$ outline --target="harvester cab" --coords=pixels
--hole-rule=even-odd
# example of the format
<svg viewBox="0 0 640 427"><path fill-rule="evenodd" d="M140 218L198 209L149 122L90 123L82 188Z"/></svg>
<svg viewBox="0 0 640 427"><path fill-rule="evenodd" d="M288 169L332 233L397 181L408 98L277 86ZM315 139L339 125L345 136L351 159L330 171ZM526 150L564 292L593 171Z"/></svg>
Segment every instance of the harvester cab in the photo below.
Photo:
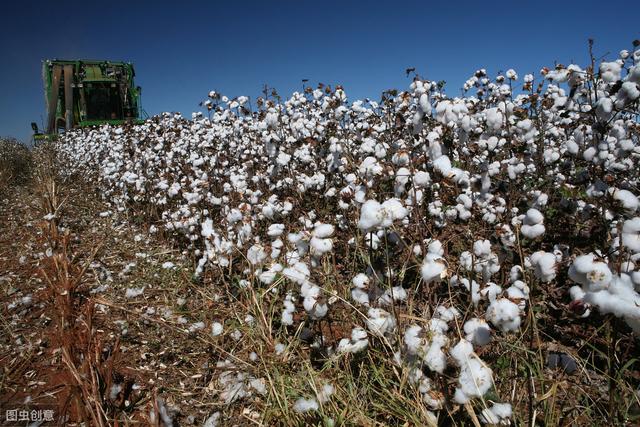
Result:
<svg viewBox="0 0 640 427"><path fill-rule="evenodd" d="M140 122L143 111L140 104L141 88L134 85L135 72L132 63L120 62L77 60L73 61L61 60L44 60L43 65L43 77L47 115L44 133L39 132L36 125L32 122L32 127L35 133L34 139L47 139L64 130L107 123L120 124L127 122Z"/></svg>

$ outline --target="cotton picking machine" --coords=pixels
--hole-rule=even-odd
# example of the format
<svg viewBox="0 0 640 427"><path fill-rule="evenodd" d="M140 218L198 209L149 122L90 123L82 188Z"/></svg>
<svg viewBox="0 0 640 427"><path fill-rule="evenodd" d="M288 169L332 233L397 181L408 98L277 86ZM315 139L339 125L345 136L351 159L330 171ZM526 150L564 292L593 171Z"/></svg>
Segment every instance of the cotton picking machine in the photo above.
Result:
<svg viewBox="0 0 640 427"><path fill-rule="evenodd" d="M144 111L140 108L141 88L134 85L135 72L132 63L84 60L44 60L42 68L47 116L44 133L39 132L37 124L32 122L35 140L48 139L55 136L61 131L68 130L73 128L104 124L121 124L127 122L140 122Z"/></svg>

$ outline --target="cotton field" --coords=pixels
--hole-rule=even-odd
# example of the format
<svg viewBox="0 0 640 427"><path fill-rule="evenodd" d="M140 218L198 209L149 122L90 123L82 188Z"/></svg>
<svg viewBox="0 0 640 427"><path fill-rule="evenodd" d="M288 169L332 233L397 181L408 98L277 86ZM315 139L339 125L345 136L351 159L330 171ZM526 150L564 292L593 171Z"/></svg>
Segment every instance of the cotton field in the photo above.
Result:
<svg viewBox="0 0 640 427"><path fill-rule="evenodd" d="M594 65L560 65L522 76L512 69L493 77L481 68L464 84L464 96L450 97L439 84L415 75L406 91L385 91L380 99L350 100L342 87L308 87L284 100L275 95L253 100L243 96L231 98L212 91L190 119L169 112L137 125L74 130L65 133L57 145L66 176L84 176L111 207L110 215L137 219L152 234L166 237L189 258L195 282L267 292L276 306L260 319L283 348L304 328L313 331L309 344L325 361L360 360L374 351L403 373L433 418L473 403L480 423L508 425L517 414L513 395L492 354L494 346L520 339L524 347L512 354L515 358L543 350L539 313L553 311L578 329L613 321L617 334L640 334L640 202L638 198L640 151L640 51L622 51L613 60ZM231 368L226 361L227 404L263 390L265 380ZM314 414L331 400L336 384L327 383L314 393L289 402L294 412ZM224 322L210 325L214 336L223 334ZM341 335L329 337L326 325L337 325ZM618 362L622 366L634 357L626 353Z"/></svg>

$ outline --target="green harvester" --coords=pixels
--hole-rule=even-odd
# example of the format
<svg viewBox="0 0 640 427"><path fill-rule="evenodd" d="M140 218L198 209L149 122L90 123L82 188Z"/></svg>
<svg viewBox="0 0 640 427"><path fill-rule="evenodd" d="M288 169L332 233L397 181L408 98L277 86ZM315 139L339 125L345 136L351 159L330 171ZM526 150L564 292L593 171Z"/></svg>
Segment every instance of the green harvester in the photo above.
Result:
<svg viewBox="0 0 640 427"><path fill-rule="evenodd" d="M52 139L62 131L74 128L106 124L140 123L144 112L141 107L141 88L134 85L135 72L132 63L88 60L44 60L42 69L47 113L46 129L42 134L38 129L37 124L33 123L34 140Z"/></svg>

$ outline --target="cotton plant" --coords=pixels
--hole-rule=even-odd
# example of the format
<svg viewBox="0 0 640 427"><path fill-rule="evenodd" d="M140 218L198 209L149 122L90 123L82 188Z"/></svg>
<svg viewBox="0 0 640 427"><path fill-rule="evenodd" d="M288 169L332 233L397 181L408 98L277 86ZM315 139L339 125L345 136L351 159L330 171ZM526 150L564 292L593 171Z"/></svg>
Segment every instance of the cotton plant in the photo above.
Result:
<svg viewBox="0 0 640 427"><path fill-rule="evenodd" d="M428 407L441 409L448 405L433 378L447 361L460 370L454 402L465 403L486 394L492 374L472 349L492 345L499 335L519 331L530 300L530 287L560 285L566 271L573 284L565 289L584 309L582 317L597 310L622 318L632 328L638 329L637 296L639 285L640 222L637 189L640 152L637 122L640 94L640 50L622 52L591 68L572 64L525 75L512 68L493 78L481 67L464 83L462 95L450 98L438 84L416 76L405 91L387 93L380 104L370 100L350 100L344 88L310 88L281 99L263 100L253 112L247 97L229 97L214 91L202 106L207 111L187 117L166 112L144 122L123 126L106 125L66 131L58 144L63 174L83 174L94 184L114 220L129 213L148 220L150 232L164 234L195 259L195 275L239 275L238 287L265 286L279 298L275 316L290 334L298 315L305 321L320 321L330 315L329 293L320 282L333 261L344 267L344 254L367 255L367 264L340 275L336 286L346 288L341 305L367 318L336 346L341 353L356 353L383 343L426 367L409 366L412 380ZM437 292L445 282L454 290L459 310L471 303L474 313L457 326L456 307L435 308L434 318L406 326L396 314L411 306L416 290L400 280L415 269L422 291ZM566 217L581 224L604 224L605 233L590 236L602 250L584 254L560 232ZM491 403L478 416L488 424L508 423L510 412L506 404ZM236 390L254 393L245 380L228 376L228 397ZM395 341L406 333L410 344Z"/></svg>

